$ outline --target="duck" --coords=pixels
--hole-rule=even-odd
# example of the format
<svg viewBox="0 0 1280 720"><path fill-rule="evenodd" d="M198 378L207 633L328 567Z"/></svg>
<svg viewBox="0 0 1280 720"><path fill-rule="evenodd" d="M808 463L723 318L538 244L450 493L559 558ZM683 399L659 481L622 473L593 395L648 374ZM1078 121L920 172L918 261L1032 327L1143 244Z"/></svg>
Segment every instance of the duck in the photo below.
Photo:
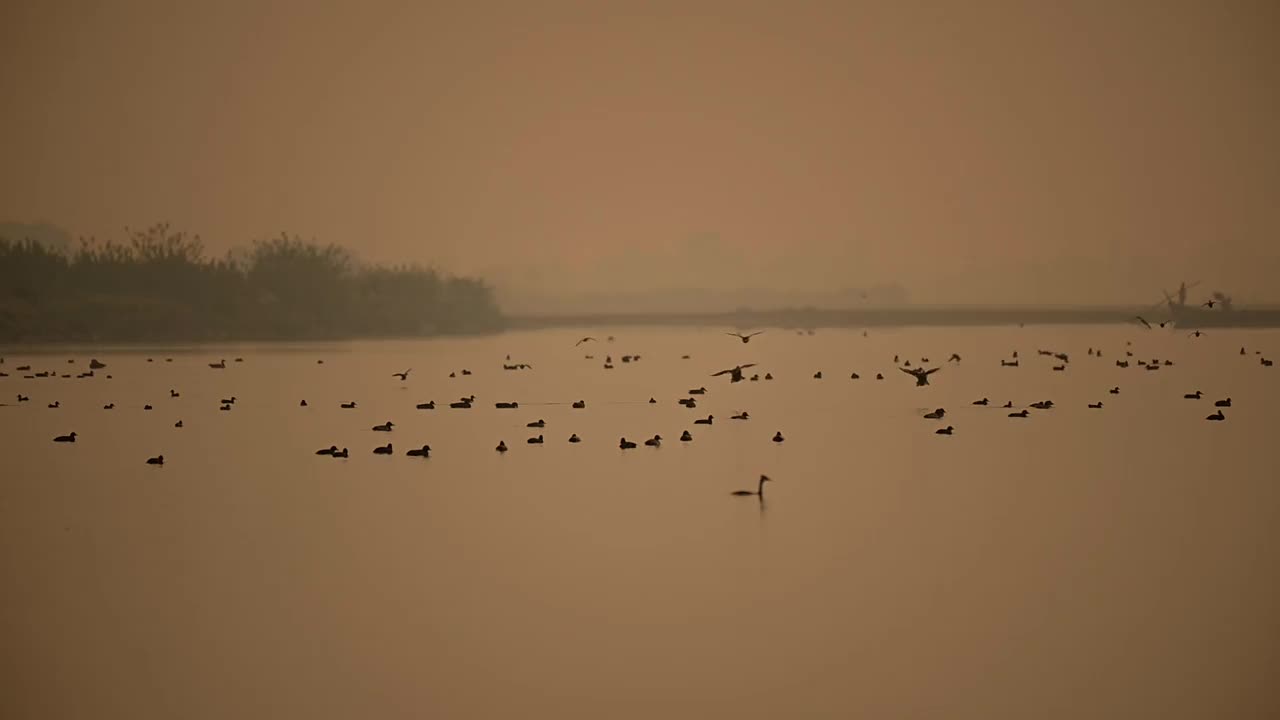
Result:
<svg viewBox="0 0 1280 720"><path fill-rule="evenodd" d="M343 409L354 409L357 407L357 403L354 401L352 401L347 403L343 403L339 406Z"/></svg>
<svg viewBox="0 0 1280 720"><path fill-rule="evenodd" d="M74 431L66 435L57 436L53 440L53 442L58 443L72 443L76 442L77 434Z"/></svg>
<svg viewBox="0 0 1280 720"><path fill-rule="evenodd" d="M1089 403L1088 406L1091 409L1100 409L1103 407L1103 403L1099 401L1095 403Z"/></svg>
<svg viewBox="0 0 1280 720"><path fill-rule="evenodd" d="M941 419L945 416L946 412L944 408L936 408L935 410L924 415L924 419Z"/></svg>
<svg viewBox="0 0 1280 720"><path fill-rule="evenodd" d="M1265 358L1261 358L1260 364L1265 367L1273 367L1273 361L1269 359Z"/></svg>
<svg viewBox="0 0 1280 720"><path fill-rule="evenodd" d="M387 420L384 424L372 426L372 431L383 432L391 432L394 426L392 421Z"/></svg>
<svg viewBox="0 0 1280 720"><path fill-rule="evenodd" d="M620 438L619 447L623 450L636 448L636 443L628 441L625 437Z"/></svg>
<svg viewBox="0 0 1280 720"><path fill-rule="evenodd" d="M153 409L151 405L150 404L146 404L142 407L144 411L149 411Z"/></svg>
<svg viewBox="0 0 1280 720"><path fill-rule="evenodd" d="M406 452L406 456L419 457L429 457L431 449L429 445L424 445L419 449L411 449Z"/></svg>
<svg viewBox="0 0 1280 720"><path fill-rule="evenodd" d="M1002 406L1002 409L1011 409L1013 406L1012 401L1006 401L1006 403Z"/></svg>
<svg viewBox="0 0 1280 720"><path fill-rule="evenodd" d="M745 410L739 413L731 416L731 419L736 420L749 420L749 415Z"/></svg>
<svg viewBox="0 0 1280 720"><path fill-rule="evenodd" d="M753 374L749 379L750 382L757 382L760 380L760 376L757 374Z"/></svg>
<svg viewBox="0 0 1280 720"><path fill-rule="evenodd" d="M660 435L655 434L652 438L644 441L644 445L650 447L660 447L662 439Z"/></svg>
<svg viewBox="0 0 1280 720"><path fill-rule="evenodd" d="M953 435L953 426L949 426L935 430L935 434L942 435Z"/></svg>
<svg viewBox="0 0 1280 720"><path fill-rule="evenodd" d="M1029 416L1029 412L1025 409L1017 412L1007 414L1009 418L1026 418Z"/></svg>
<svg viewBox="0 0 1280 720"><path fill-rule="evenodd" d="M103 406L104 411L105 410L109 410L114 409L115 406L114 403L109 403Z"/></svg>
<svg viewBox="0 0 1280 720"><path fill-rule="evenodd" d="M526 442L529 444L543 444L544 440L543 435L540 435L533 437L528 438Z"/></svg>
<svg viewBox="0 0 1280 720"><path fill-rule="evenodd" d="M1221 400L1215 401L1214 406L1219 408L1228 407L1232 407L1232 401L1230 397Z"/></svg>
<svg viewBox="0 0 1280 720"><path fill-rule="evenodd" d="M777 431L772 439L773 442L778 443L784 442L784 438L781 432Z"/></svg>
<svg viewBox="0 0 1280 720"><path fill-rule="evenodd" d="M386 446L376 447L373 451L374 454L378 454L389 455L393 453L393 447L392 443L388 443Z"/></svg>
<svg viewBox="0 0 1280 720"><path fill-rule="evenodd" d="M180 393L173 389L171 389L170 392L169 396L172 398L178 398L180 397Z"/></svg>
<svg viewBox="0 0 1280 720"><path fill-rule="evenodd" d="M227 405L223 404L225 405L220 406L219 410L224 411L229 411L232 409L231 405Z"/></svg>
<svg viewBox="0 0 1280 720"><path fill-rule="evenodd" d="M505 441L500 440L499 444L495 447L495 451L501 453L507 452L508 448L505 443Z"/></svg>
<svg viewBox="0 0 1280 720"><path fill-rule="evenodd" d="M299 406L302 407L308 407L308 402L304 399L303 398L300 402Z"/></svg>
<svg viewBox="0 0 1280 720"><path fill-rule="evenodd" d="M224 404L231 405L235 404L236 400L237 400L236 396L232 396L229 398L225 398L220 401Z"/></svg>
<svg viewBox="0 0 1280 720"><path fill-rule="evenodd" d="M541 428L545 427L545 420L541 419L533 422L526 423L526 427L531 428Z"/></svg>
<svg viewBox="0 0 1280 720"><path fill-rule="evenodd" d="M335 455L338 451L336 446L331 445L329 448L325 448L318 450L313 454L317 455L326 455L331 456Z"/></svg>
<svg viewBox="0 0 1280 720"><path fill-rule="evenodd" d="M850 376L850 379L855 380L860 379L860 375L856 372L852 372Z"/></svg>
<svg viewBox="0 0 1280 720"><path fill-rule="evenodd" d="M692 409L697 407L696 400L693 398L678 399L678 404L686 407L687 408Z"/></svg>
<svg viewBox="0 0 1280 720"><path fill-rule="evenodd" d="M175 423L174 427L180 429L184 427L183 420L179 420Z"/></svg>
<svg viewBox="0 0 1280 720"><path fill-rule="evenodd" d="M974 401L972 404L976 406L985 406L989 405L989 399L985 397L980 400Z"/></svg>
<svg viewBox="0 0 1280 720"><path fill-rule="evenodd" d="M1032 408L1044 410L1051 409L1055 406L1052 400L1045 400L1043 401L1039 401L1031 404Z"/></svg>
<svg viewBox="0 0 1280 720"><path fill-rule="evenodd" d="M472 407L471 402L466 400L462 400L450 403L450 408L459 409L468 409Z"/></svg>
<svg viewBox="0 0 1280 720"><path fill-rule="evenodd" d="M435 409L435 405L434 401L430 401L425 403L420 403L416 405L416 409L423 410L431 410Z"/></svg>
<svg viewBox="0 0 1280 720"><path fill-rule="evenodd" d="M235 358L234 362L239 363L245 362L244 361L242 357L238 357L236 358Z"/></svg>
<svg viewBox="0 0 1280 720"><path fill-rule="evenodd" d="M1060 372L1065 371L1066 367L1065 365L1057 365L1052 367L1052 370L1056 372Z"/></svg>
<svg viewBox="0 0 1280 720"><path fill-rule="evenodd" d="M584 409L586 406L585 401L581 400L572 403L572 409Z"/></svg>
<svg viewBox="0 0 1280 720"><path fill-rule="evenodd" d="M468 376L472 374L471 370L466 369L462 369L460 373L464 376Z"/></svg>
<svg viewBox="0 0 1280 720"><path fill-rule="evenodd" d="M495 402L495 408L500 409L518 409L518 402Z"/></svg>
<svg viewBox="0 0 1280 720"><path fill-rule="evenodd" d="M209 363L208 366L213 369L226 369L226 362L224 358L217 363Z"/></svg>
<svg viewBox="0 0 1280 720"><path fill-rule="evenodd" d="M876 380L884 380L884 377L882 373L877 373L875 377Z"/></svg>
<svg viewBox="0 0 1280 720"><path fill-rule="evenodd" d="M147 459L145 463L149 465L153 465L162 466L164 463L164 455L159 455Z"/></svg>
<svg viewBox="0 0 1280 720"><path fill-rule="evenodd" d="M47 408L52 409L56 409L60 408L60 401L55 401L54 403L48 404Z"/></svg>
<svg viewBox="0 0 1280 720"><path fill-rule="evenodd" d="M1116 395L1120 394L1120 390L1118 386L1116 386L1109 390L1109 394Z"/></svg>
<svg viewBox="0 0 1280 720"><path fill-rule="evenodd" d="M102 369L107 366L103 363L102 363L96 359L91 359L89 366L91 370Z"/></svg>
<svg viewBox="0 0 1280 720"><path fill-rule="evenodd" d="M731 496L759 496L763 501L763 491L764 483L771 481L771 477L761 474L758 481L758 486L756 491L742 490L732 491Z"/></svg>
<svg viewBox="0 0 1280 720"><path fill-rule="evenodd" d="M648 402L648 404L656 404L657 402L655 398L651 397Z"/></svg>
<svg viewBox="0 0 1280 720"><path fill-rule="evenodd" d="M764 377L765 381L770 381L774 379L771 373L766 373Z"/></svg>
<svg viewBox="0 0 1280 720"><path fill-rule="evenodd" d="M1184 394L1183 398L1186 399L1198 400L1202 398L1202 393L1199 389L1193 393Z"/></svg>
<svg viewBox="0 0 1280 720"><path fill-rule="evenodd" d="M571 435L568 439L568 443L578 443L581 441L578 435L576 433Z"/></svg>
<svg viewBox="0 0 1280 720"><path fill-rule="evenodd" d="M1015 359L1010 361L1002 360L1000 361L1002 367L1019 367L1019 360Z"/></svg>
<svg viewBox="0 0 1280 720"><path fill-rule="evenodd" d="M1206 420L1213 421L1223 421L1225 417L1224 413L1219 409L1212 414L1206 417Z"/></svg>
<svg viewBox="0 0 1280 720"><path fill-rule="evenodd" d="M690 389L688 392L689 395L703 395L707 392L705 387L698 387L700 388Z"/></svg>
<svg viewBox="0 0 1280 720"><path fill-rule="evenodd" d="M702 424L709 425L713 424L714 415L709 415L703 419L698 419L694 421L694 424Z"/></svg>
<svg viewBox="0 0 1280 720"><path fill-rule="evenodd" d="M814 379L822 379L822 372L818 370L813 376Z"/></svg>

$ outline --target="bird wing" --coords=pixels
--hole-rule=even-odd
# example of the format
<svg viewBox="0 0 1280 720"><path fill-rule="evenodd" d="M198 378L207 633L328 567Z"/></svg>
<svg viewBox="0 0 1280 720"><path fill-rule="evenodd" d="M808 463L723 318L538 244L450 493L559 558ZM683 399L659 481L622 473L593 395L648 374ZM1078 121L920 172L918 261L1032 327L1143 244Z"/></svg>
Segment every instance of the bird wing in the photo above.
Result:
<svg viewBox="0 0 1280 720"><path fill-rule="evenodd" d="M711 377L715 377L731 373L735 370L732 369L727 369L712 374Z"/></svg>
<svg viewBox="0 0 1280 720"><path fill-rule="evenodd" d="M938 371L940 368L933 368L926 371L922 371L922 375L926 376L934 373Z"/></svg>
<svg viewBox="0 0 1280 720"><path fill-rule="evenodd" d="M746 337L753 337L761 334L765 331L757 331L755 332L751 333Z"/></svg>
<svg viewBox="0 0 1280 720"><path fill-rule="evenodd" d="M1146 321L1143 317L1139 316L1134 317L1142 324L1150 330L1151 326L1148 321Z"/></svg>
<svg viewBox="0 0 1280 720"><path fill-rule="evenodd" d="M744 337L740 334L735 332L726 332L727 335L736 337L740 338Z"/></svg>
<svg viewBox="0 0 1280 720"><path fill-rule="evenodd" d="M917 376L918 369L910 369L899 367L898 369L903 372L909 375Z"/></svg>
<svg viewBox="0 0 1280 720"><path fill-rule="evenodd" d="M742 365L737 368L740 370L750 368L756 366L756 363L750 363L748 364Z"/></svg>

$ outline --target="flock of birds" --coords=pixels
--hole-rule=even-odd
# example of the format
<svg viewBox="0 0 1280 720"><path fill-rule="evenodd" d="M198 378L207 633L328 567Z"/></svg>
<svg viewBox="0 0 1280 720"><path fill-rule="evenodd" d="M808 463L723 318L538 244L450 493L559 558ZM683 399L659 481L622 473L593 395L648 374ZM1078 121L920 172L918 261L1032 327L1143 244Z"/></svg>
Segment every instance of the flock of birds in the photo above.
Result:
<svg viewBox="0 0 1280 720"><path fill-rule="evenodd" d="M941 366L930 367L929 357L919 358L918 364L895 354L893 361L897 369L914 379L915 387L929 386L931 377L941 370ZM1155 371L1174 365L1173 360L1157 358L1135 358L1131 340L1127 345L1124 357L1116 359L1114 365L1127 369L1133 363L1147 371ZM762 376L757 373L747 376L746 371L756 367L757 363L746 363L709 374L712 379L728 376L728 383L759 382ZM1000 407L1010 410L1006 417L1017 419L1031 418L1030 410L1048 411L1057 407L1052 400L1040 400L1017 410L1011 400ZM23 379L72 378L71 374L49 370L36 372L28 365L15 367ZM623 451L635 449L640 445L653 448L660 447L664 439L659 433L638 443L621 436L617 445ZM1052 371L1061 372L1066 370L1071 358L1067 353L1040 349L1036 354L1053 359ZM1232 398L1226 397L1214 401L1214 412L1205 417L1206 421L1221 422L1227 419L1224 410L1232 407ZM707 394L707 387L689 388L687 396L676 400L682 407L693 409L697 407L698 397ZM315 455L335 458L350 458L349 448L330 445L315 451ZM95 358L90 361L88 370L75 374L75 378L91 378L108 366ZM736 491L732 495L763 497L765 483L771 481L767 475L761 475L755 490ZM449 403L450 409L471 409L477 397L470 395ZM407 449L405 456L429 458L432 450L429 444ZM944 420L948 414L947 408L939 407L924 414L926 420ZM746 333L727 332L745 345L765 331ZM1020 367L1021 361L1015 350L1009 358L1000 360L1001 368ZM372 432L392 433L397 426L392 420L371 427ZM230 412L238 400L234 395L220 400L219 411ZM79 435L74 431L53 438L53 443L75 443ZM392 455L395 451L392 442L372 448L375 455ZM519 401L500 401L495 403L495 409L520 409ZM525 363L511 364L509 355L503 370L527 370L533 367ZM540 433L526 438L527 445L545 444L545 435ZM936 435L951 436L957 430L952 424L934 430ZM412 368L390 374L402 382L409 382ZM163 466L166 458L162 454L145 459L148 465ZM1197 401L1206 397L1201 390L1184 393L1184 399ZM208 363L210 370L225 370L228 366L226 359ZM694 425L714 425L715 415L693 420ZM679 436L679 442L689 443L694 439L690 430L684 429ZM544 419L527 422L528 429L542 429L547 425ZM435 401L429 401L415 405L417 410L435 410ZM731 416L731 420L746 421L751 419L748 412L741 411ZM1087 351L1089 357L1103 359L1103 350L1090 347ZM495 445L495 452L506 453L509 449L504 438ZM1262 367L1272 367L1274 362L1255 351ZM625 355L620 358L627 363L640 361L641 355ZM991 401L985 397L971 402L975 406L989 406ZM577 341L575 347L598 340L588 335ZM30 403L30 396L18 392L17 404ZM952 353L947 364L960 364L962 360L959 354ZM773 443L783 443L785 439L780 429L772 437ZM4 369L4 358L0 358L0 379L11 376ZM575 444L582 442L582 438L573 432L566 441ZM1138 316L1137 321L1148 330L1155 329L1151 323ZM356 401L340 403L341 409L356 409ZM1099 400L1088 404L1089 409L1103 409L1103 402ZM602 366L606 369L613 369L613 357L609 355ZM572 403L573 409L585 409L586 401L579 400ZM47 404L48 409L56 410L63 406L56 400ZM1111 395L1120 395L1120 388L1116 386L1109 389ZM179 398L181 394L171 388L170 398ZM762 380L771 381L774 375L765 372ZM875 380L885 381L884 373L876 373ZM861 376L854 371L849 378L857 381ZM108 403L102 409L113 410L116 404ZM471 370L461 369L462 376L472 375ZM183 428L183 420L178 420L173 427ZM813 379L823 379L820 371L813 375ZM1248 351L1242 346L1238 354L1247 355ZM1196 330L1191 336L1199 337L1204 334ZM304 398L298 405L307 407L308 403ZM650 405L657 403L656 398L649 398ZM235 358L234 362L242 363L244 358ZM142 409L153 410L148 403ZM450 373L450 377L457 377L457 371Z"/></svg>

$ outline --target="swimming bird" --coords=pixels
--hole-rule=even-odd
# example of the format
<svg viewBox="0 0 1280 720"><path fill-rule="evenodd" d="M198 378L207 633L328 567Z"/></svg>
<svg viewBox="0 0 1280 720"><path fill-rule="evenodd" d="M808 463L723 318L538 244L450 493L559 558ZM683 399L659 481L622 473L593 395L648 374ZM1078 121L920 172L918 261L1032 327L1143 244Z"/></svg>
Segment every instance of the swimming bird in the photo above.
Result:
<svg viewBox="0 0 1280 720"><path fill-rule="evenodd" d="M329 448L320 449L315 452L315 455L327 455L331 456L338 452L338 450L336 446L331 445Z"/></svg>
<svg viewBox="0 0 1280 720"><path fill-rule="evenodd" d="M942 428L935 430L935 434L942 435L952 435L954 430L953 426L948 425L946 428Z"/></svg>
<svg viewBox="0 0 1280 720"><path fill-rule="evenodd" d="M1265 358L1261 358L1260 364L1265 367L1273 367L1273 361L1269 359Z"/></svg>
<svg viewBox="0 0 1280 720"><path fill-rule="evenodd" d="M435 409L435 405L434 401L429 401L429 402L417 404L415 409L426 410L431 410Z"/></svg>
<svg viewBox="0 0 1280 720"><path fill-rule="evenodd" d="M397 377L402 381L406 381L412 369L411 368L399 373L393 373L392 376Z"/></svg>
<svg viewBox="0 0 1280 720"><path fill-rule="evenodd" d="M431 449L429 445L425 445L418 449L411 449L406 452L406 456L421 457L429 457Z"/></svg>
<svg viewBox="0 0 1280 720"><path fill-rule="evenodd" d="M1212 414L1206 417L1206 420L1213 421L1221 421L1225 419L1224 413L1219 409Z"/></svg>
<svg viewBox="0 0 1280 720"><path fill-rule="evenodd" d="M543 435L540 435L533 437L528 438L526 442L529 444L543 444L544 440Z"/></svg>
<svg viewBox="0 0 1280 720"><path fill-rule="evenodd" d="M1001 367L1019 367L1019 360L1015 359L1009 361L1001 360Z"/></svg>
<svg viewBox="0 0 1280 720"><path fill-rule="evenodd" d="M702 395L706 393L706 387L698 387L700 388L690 389L687 394L694 395Z"/></svg>
<svg viewBox="0 0 1280 720"><path fill-rule="evenodd" d="M876 380L884 380L882 373L877 373L875 377Z"/></svg>
<svg viewBox="0 0 1280 720"><path fill-rule="evenodd" d="M47 408L52 409L56 409L60 408L60 401L55 401L54 403L48 404Z"/></svg>
<svg viewBox="0 0 1280 720"><path fill-rule="evenodd" d="M164 465L164 458L163 454L158 456L147 459L146 464L151 465Z"/></svg>
<svg viewBox="0 0 1280 720"><path fill-rule="evenodd" d="M394 426L392 422L388 420L384 424L372 426L372 431L385 432L391 432Z"/></svg>
<svg viewBox="0 0 1280 720"><path fill-rule="evenodd" d="M1025 408L1023 410L1013 413L1008 414L1008 417L1013 418L1026 418L1029 416L1029 412Z"/></svg>
<svg viewBox="0 0 1280 720"><path fill-rule="evenodd" d="M230 411L232 408L232 406L228 404L223 404L225 405L220 406L219 410L222 411Z"/></svg>
<svg viewBox="0 0 1280 720"><path fill-rule="evenodd" d="M586 406L584 400L580 400L573 403L571 407L575 409L584 409Z"/></svg>
<svg viewBox="0 0 1280 720"><path fill-rule="evenodd" d="M341 451L332 453L334 458L349 458L349 452L348 448L344 447Z"/></svg>
<svg viewBox="0 0 1280 720"><path fill-rule="evenodd" d="M709 425L713 424L714 415L709 415L703 419L698 419L694 421L694 424L704 424Z"/></svg>
<svg viewBox="0 0 1280 720"><path fill-rule="evenodd" d="M209 363L208 366L213 369L226 369L226 362L224 358L217 363Z"/></svg>
<svg viewBox="0 0 1280 720"><path fill-rule="evenodd" d="M1189 336L1198 338L1202 336L1204 334L1201 330L1196 330L1190 333L1189 332Z"/></svg>
<svg viewBox="0 0 1280 720"><path fill-rule="evenodd" d="M153 409L151 405L150 404L146 404L142 407L144 411L149 411Z"/></svg>
<svg viewBox="0 0 1280 720"><path fill-rule="evenodd" d="M1013 405L1011 401L1007 401L1002 407L1002 409L1010 409L1014 406Z"/></svg>
<svg viewBox="0 0 1280 720"><path fill-rule="evenodd" d="M655 398L651 397L648 402L648 404L656 404L656 402L657 402Z"/></svg>
<svg viewBox="0 0 1280 720"><path fill-rule="evenodd" d="M570 436L568 440L569 443L579 443L581 438L575 433Z"/></svg>
<svg viewBox="0 0 1280 720"><path fill-rule="evenodd" d="M109 410L114 409L115 406L114 403L109 403L103 406L104 411L105 410Z"/></svg>
<svg viewBox="0 0 1280 720"><path fill-rule="evenodd" d="M1053 401L1049 400L1037 401L1039 402L1032 403L1030 407L1037 409L1043 410L1052 409L1054 405Z"/></svg>
<svg viewBox="0 0 1280 720"><path fill-rule="evenodd" d="M304 399L303 398L300 402L299 406L302 407L308 407L308 402Z"/></svg>
<svg viewBox="0 0 1280 720"><path fill-rule="evenodd" d="M545 427L545 420L539 418L539 420L532 422L527 423L526 427L531 428L541 428Z"/></svg>
<svg viewBox="0 0 1280 720"><path fill-rule="evenodd" d="M690 442L694 439L688 430L684 430L681 435L679 439L683 442Z"/></svg>
<svg viewBox="0 0 1280 720"><path fill-rule="evenodd" d="M933 411L928 413L923 416L926 419L940 419L944 417L946 413L945 408L937 408Z"/></svg>
<svg viewBox="0 0 1280 720"><path fill-rule="evenodd" d="M916 378L916 387L929 385L928 377L939 370L939 368L934 368L927 370L923 368L915 368L910 370L903 368L898 368L903 372Z"/></svg>
<svg viewBox="0 0 1280 720"><path fill-rule="evenodd" d="M713 377L729 374L731 383L739 382L743 380L742 370L756 366L755 362L743 365L740 365L733 368L722 370L711 375ZM772 379L768 374L765 379Z"/></svg>
<svg viewBox="0 0 1280 720"><path fill-rule="evenodd" d="M179 420L175 423L174 427L179 429L184 427L183 420Z"/></svg>
<svg viewBox="0 0 1280 720"><path fill-rule="evenodd" d="M686 407L691 409L696 407L696 400L693 398L678 399L678 404Z"/></svg>
<svg viewBox="0 0 1280 720"><path fill-rule="evenodd" d="M343 409L354 409L358 406L355 401L352 401L347 403L343 403L339 406Z"/></svg>
<svg viewBox="0 0 1280 720"><path fill-rule="evenodd" d="M1216 401L1214 404L1215 407L1223 408L1224 407L1232 407L1232 401L1229 396L1228 398Z"/></svg>
<svg viewBox="0 0 1280 720"><path fill-rule="evenodd" d="M235 404L237 398L234 396L222 399L221 402L224 404L230 405Z"/></svg>
<svg viewBox="0 0 1280 720"><path fill-rule="evenodd" d="M736 414L731 416L731 419L736 420L748 420L750 415L745 411L740 412L742 413Z"/></svg>
<svg viewBox="0 0 1280 720"><path fill-rule="evenodd" d="M780 431L777 431L771 440L776 443L781 443L785 439Z"/></svg>
<svg viewBox="0 0 1280 720"><path fill-rule="evenodd" d="M1189 399L1198 400L1202 398L1202 393L1199 389L1193 393L1184 394L1184 399Z"/></svg>
<svg viewBox="0 0 1280 720"><path fill-rule="evenodd" d="M1101 401L1094 403L1087 404L1090 409L1100 409L1103 407L1103 403Z"/></svg>
<svg viewBox="0 0 1280 720"><path fill-rule="evenodd" d="M382 454L389 455L393 453L393 447L392 443L388 443L386 446L376 447L373 451L374 454Z"/></svg>
<svg viewBox="0 0 1280 720"><path fill-rule="evenodd" d="M971 404L979 406L987 406L989 403L989 399L985 397L983 399L975 401Z"/></svg>
<svg viewBox="0 0 1280 720"><path fill-rule="evenodd" d="M755 336L763 333L765 331L758 331L744 335L734 332L729 332L725 334L737 337L741 339L742 343L747 344L751 338Z"/></svg>
<svg viewBox="0 0 1280 720"><path fill-rule="evenodd" d="M734 491L730 494L733 496L757 496L763 499L763 487L765 482L771 481L771 478L762 474L759 478L757 491L741 490Z"/></svg>
<svg viewBox="0 0 1280 720"><path fill-rule="evenodd" d="M855 380L860 378L860 375L856 372L852 372L850 378L851 379Z"/></svg>
<svg viewBox="0 0 1280 720"><path fill-rule="evenodd" d="M652 438L644 441L644 445L650 447L659 447L662 439L660 435L655 434Z"/></svg>
<svg viewBox="0 0 1280 720"><path fill-rule="evenodd" d="M633 449L637 447L634 442L627 441L625 437L621 437L619 444L620 449Z"/></svg>
<svg viewBox="0 0 1280 720"><path fill-rule="evenodd" d="M1111 394L1116 395L1120 394L1120 390L1118 386L1116 386L1109 390L1110 395Z"/></svg>
<svg viewBox="0 0 1280 720"><path fill-rule="evenodd" d="M766 373L764 379L764 380L769 381L773 380L774 378L771 373Z"/></svg>
<svg viewBox="0 0 1280 720"><path fill-rule="evenodd" d="M495 409L518 409L518 402L499 402L495 403Z"/></svg>
<svg viewBox="0 0 1280 720"><path fill-rule="evenodd" d="M450 403L450 408L459 409L470 409L472 405L471 401L465 399Z"/></svg>
<svg viewBox="0 0 1280 720"><path fill-rule="evenodd" d="M469 370L465 368L461 370L461 374L464 376L468 376L472 374L473 373Z"/></svg>
<svg viewBox="0 0 1280 720"><path fill-rule="evenodd" d="M813 376L814 379L822 379L822 372L818 370Z"/></svg>
<svg viewBox="0 0 1280 720"><path fill-rule="evenodd" d="M575 343L575 347L580 345L586 342L595 341L596 338L589 336L582 338Z"/></svg>
<svg viewBox="0 0 1280 720"><path fill-rule="evenodd" d="M500 453L505 452L508 450L507 446L505 445L505 441L500 441L498 445L496 446L495 450Z"/></svg>
<svg viewBox="0 0 1280 720"><path fill-rule="evenodd" d="M72 443L76 442L77 432L71 432L70 434L58 436L53 439L53 442L60 443Z"/></svg>

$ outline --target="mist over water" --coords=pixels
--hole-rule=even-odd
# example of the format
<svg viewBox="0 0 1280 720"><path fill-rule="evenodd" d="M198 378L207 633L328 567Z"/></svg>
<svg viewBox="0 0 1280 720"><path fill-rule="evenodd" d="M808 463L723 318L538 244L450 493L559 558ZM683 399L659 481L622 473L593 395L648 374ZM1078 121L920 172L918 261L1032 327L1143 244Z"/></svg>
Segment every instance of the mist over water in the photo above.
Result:
<svg viewBox="0 0 1280 720"><path fill-rule="evenodd" d="M94 356L109 366L88 380L0 378L6 471L0 484L0 576L5 577L5 634L12 688L4 703L6 717L725 717L1265 717L1275 714L1280 504L1271 444L1280 419L1280 378L1254 355L1280 352L1280 332L1219 330L1198 338L1122 327L819 331L811 337L773 329L743 345L719 329L600 328L579 348L580 331L514 333L474 339L6 353L5 372L21 364L76 374ZM894 367L893 354L943 367L923 389ZM732 384L709 373L749 361L775 380ZM1174 360L1157 372L1115 367L1131 339L1135 358ZM1058 406L1017 421L995 406L1047 400ZM1054 373L1037 348L1070 353L1068 370ZM639 442L659 432L663 447L619 451L619 436ZM1225 423L1204 422L1214 400L1231 396ZM766 473L765 503L728 493L751 488ZM329 444L351 448L349 460L314 456ZM708 389L691 411L675 402L702 385ZM449 410L446 403L474 393L474 409ZM434 452L425 460L403 454L427 442ZM921 417L938 406L949 411L942 422ZM502 371L503 362L532 364L532 370ZM1020 368L998 365L1018 349ZM76 444L49 442L75 429ZM370 453L390 440L395 456ZM369 430L391 419L394 433ZM163 452L163 468L143 463ZM407 383L390 376L412 367Z"/></svg>

